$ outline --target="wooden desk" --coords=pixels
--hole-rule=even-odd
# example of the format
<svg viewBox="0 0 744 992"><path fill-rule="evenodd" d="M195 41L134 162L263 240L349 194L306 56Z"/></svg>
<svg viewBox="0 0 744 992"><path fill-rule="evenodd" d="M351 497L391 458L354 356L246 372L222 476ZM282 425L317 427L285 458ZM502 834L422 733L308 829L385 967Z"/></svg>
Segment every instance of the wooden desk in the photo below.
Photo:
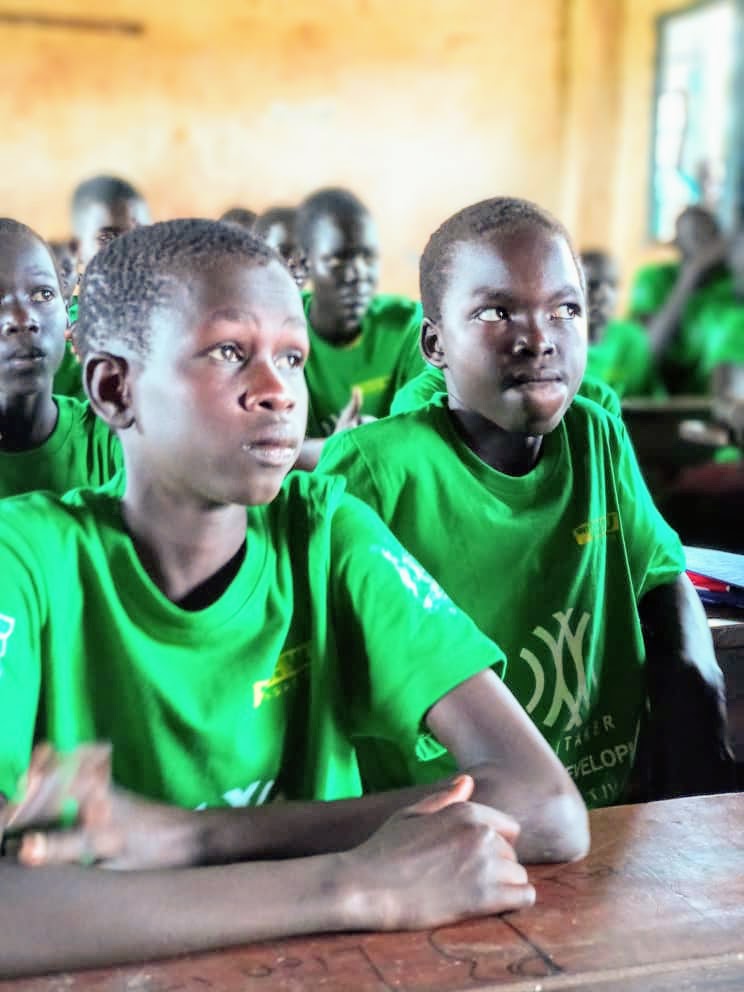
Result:
<svg viewBox="0 0 744 992"><path fill-rule="evenodd" d="M499 990L510 992L677 992L683 990L734 992L744 989L744 793L600 810L592 813L593 853L581 863L531 869L539 903L530 911L468 922L421 933L356 935L287 939L234 950L133 967L0 983L1 992L253 992L393 992L449 992Z"/></svg>

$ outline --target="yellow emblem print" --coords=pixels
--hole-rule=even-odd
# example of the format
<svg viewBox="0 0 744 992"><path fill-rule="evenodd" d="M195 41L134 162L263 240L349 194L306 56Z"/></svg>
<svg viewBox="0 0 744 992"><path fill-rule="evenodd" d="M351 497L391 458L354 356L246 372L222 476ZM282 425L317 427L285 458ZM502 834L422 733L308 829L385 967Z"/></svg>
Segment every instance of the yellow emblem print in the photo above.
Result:
<svg viewBox="0 0 744 992"><path fill-rule="evenodd" d="M308 668L310 663L309 652L309 642L305 643L282 653L279 658L271 678L258 681L253 684L253 708L259 708L264 701L279 697L293 687L299 675Z"/></svg>
<svg viewBox="0 0 744 992"><path fill-rule="evenodd" d="M577 544L584 545L596 539L602 539L619 530L619 517L615 511L604 516L596 518L580 525L576 528L572 532Z"/></svg>

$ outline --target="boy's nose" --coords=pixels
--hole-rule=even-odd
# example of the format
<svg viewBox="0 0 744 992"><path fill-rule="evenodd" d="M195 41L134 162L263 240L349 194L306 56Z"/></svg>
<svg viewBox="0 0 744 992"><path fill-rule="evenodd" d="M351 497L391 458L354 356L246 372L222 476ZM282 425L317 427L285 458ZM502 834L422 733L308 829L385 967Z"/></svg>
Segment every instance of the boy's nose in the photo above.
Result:
<svg viewBox="0 0 744 992"><path fill-rule="evenodd" d="M295 404L295 399L278 371L270 363L266 363L259 369L255 369L243 396L242 405L248 410L259 408L279 412L293 408Z"/></svg>
<svg viewBox="0 0 744 992"><path fill-rule="evenodd" d="M552 335L543 328L538 321L530 322L515 338L512 349L514 355L530 355L538 357L548 356L555 352L555 347Z"/></svg>
<svg viewBox="0 0 744 992"><path fill-rule="evenodd" d="M0 319L0 332L5 336L25 331L32 332L39 332L39 326L38 322L33 314L21 304L17 304L4 310Z"/></svg>

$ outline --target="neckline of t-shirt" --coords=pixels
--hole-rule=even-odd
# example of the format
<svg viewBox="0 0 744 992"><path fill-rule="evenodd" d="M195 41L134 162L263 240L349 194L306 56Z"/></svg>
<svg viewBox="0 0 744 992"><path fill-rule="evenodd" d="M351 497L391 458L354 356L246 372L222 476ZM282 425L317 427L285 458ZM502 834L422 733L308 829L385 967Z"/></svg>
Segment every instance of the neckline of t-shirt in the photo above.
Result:
<svg viewBox="0 0 744 992"><path fill-rule="evenodd" d="M55 455L67 441L71 433L74 416L74 401L64 396L54 396L53 400L57 409L57 421L49 437L39 445L20 451L4 451L0 453L3 458L23 460L22 459L34 460L40 456Z"/></svg>
<svg viewBox="0 0 744 992"><path fill-rule="evenodd" d="M212 604L200 610L185 610L169 600L148 575L141 562L123 522L120 499L112 493L98 492L95 498L108 503L105 513L108 524L116 534L114 540L124 552L126 576L122 577L124 581L115 582L120 597L130 615L148 619L148 631L156 636L177 635L178 639L199 639L205 634L226 625L244 609L258 587L267 568L268 546L264 514L246 509L246 553L238 571L223 594ZM110 562L121 561L120 555L106 553ZM105 548L108 543L105 534L100 535Z"/></svg>
<svg viewBox="0 0 744 992"><path fill-rule="evenodd" d="M435 397L431 405L439 422L440 431L447 444L451 446L470 473L493 494L513 502L529 503L534 501L535 497L551 481L563 459L567 448L565 421L561 422L553 432L544 436L540 458L536 466L524 476L511 476L493 468L475 454L462 439L454 425L448 405L446 392Z"/></svg>

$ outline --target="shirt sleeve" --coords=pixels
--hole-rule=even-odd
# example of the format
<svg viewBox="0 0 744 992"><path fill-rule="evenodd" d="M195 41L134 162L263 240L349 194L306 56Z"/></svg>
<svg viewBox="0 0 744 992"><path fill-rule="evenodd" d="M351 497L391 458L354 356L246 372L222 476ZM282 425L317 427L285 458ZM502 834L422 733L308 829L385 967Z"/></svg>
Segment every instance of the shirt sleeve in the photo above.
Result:
<svg viewBox="0 0 744 992"><path fill-rule="evenodd" d="M709 374L716 366L726 364L744 364L744 306L733 306L724 308L716 308L706 320L706 331L704 341L703 367Z"/></svg>
<svg viewBox="0 0 744 992"><path fill-rule="evenodd" d="M423 408L434 396L446 390L446 384L443 373L438 369L432 366L426 366L426 368L400 388L393 399L390 411L391 415L410 412Z"/></svg>
<svg viewBox="0 0 744 992"><path fill-rule="evenodd" d="M657 312L663 304L674 283L677 270L675 266L653 264L642 268L637 273L633 281L630 293L629 310L631 318L636 319L646 318Z"/></svg>
<svg viewBox="0 0 744 992"><path fill-rule="evenodd" d="M42 622L42 600L29 564L24 541L18 529L7 525L3 508L0 508L0 792L10 798L15 792L19 778L27 770L32 744L40 691L40 642Z"/></svg>
<svg viewBox="0 0 744 992"><path fill-rule="evenodd" d="M340 679L343 708L351 737L376 737L396 742L409 755L413 755L426 713L436 702L461 683L486 668L505 669L504 653L463 614L416 560L408 554L377 515L353 496L345 496L333 517L331 537L332 555L331 594L337 645L343 668Z"/></svg>
<svg viewBox="0 0 744 992"><path fill-rule="evenodd" d="M672 582L685 570L685 557L679 537L660 514L646 485L624 425L617 420L608 422L614 434L615 466L618 505L633 587L637 601L657 586Z"/></svg>

